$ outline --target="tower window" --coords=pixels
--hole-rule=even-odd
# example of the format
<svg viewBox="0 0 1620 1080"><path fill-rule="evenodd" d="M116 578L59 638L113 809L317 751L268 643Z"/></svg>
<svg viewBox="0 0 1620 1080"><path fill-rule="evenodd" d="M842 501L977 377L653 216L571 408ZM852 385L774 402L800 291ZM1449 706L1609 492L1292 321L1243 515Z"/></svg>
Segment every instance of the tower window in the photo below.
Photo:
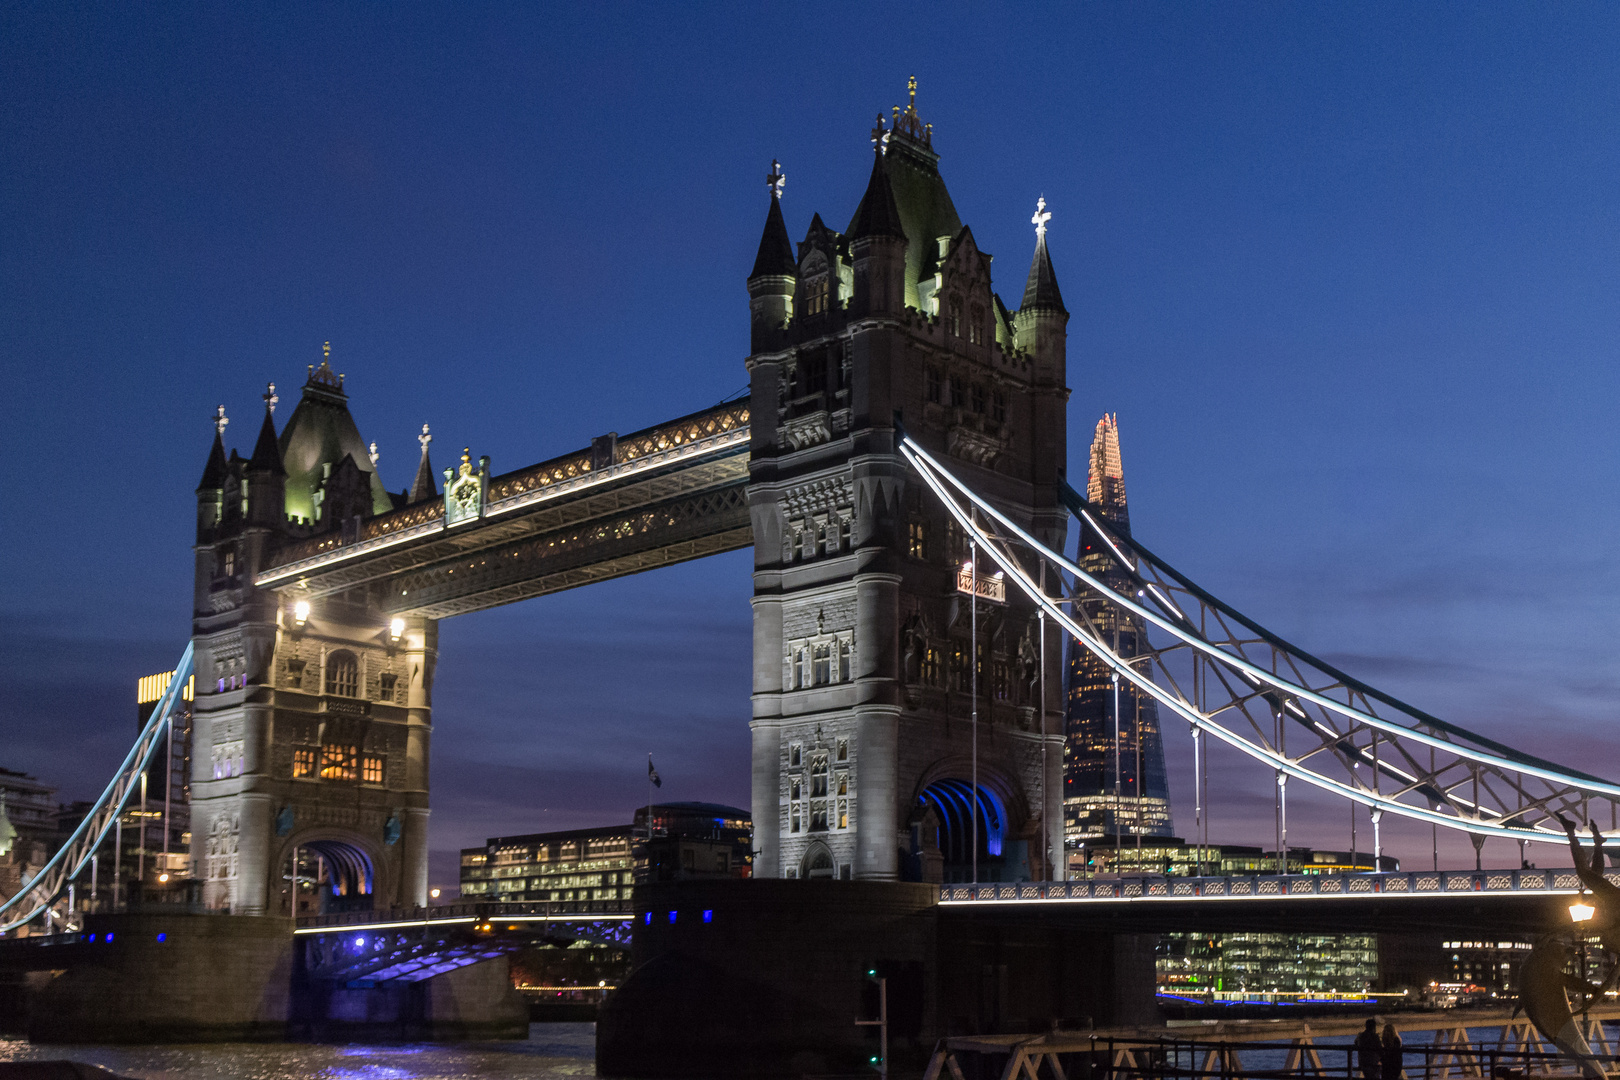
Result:
<svg viewBox="0 0 1620 1080"><path fill-rule="evenodd" d="M814 685L828 685L833 681L832 662L832 645L828 644L813 645Z"/></svg>
<svg viewBox="0 0 1620 1080"><path fill-rule="evenodd" d="M825 798L828 794L828 756L824 751L811 756L810 770L811 798Z"/></svg>
<svg viewBox="0 0 1620 1080"><path fill-rule="evenodd" d="M949 405L954 408L963 408L966 403L963 383L961 379L953 377L950 381L949 392Z"/></svg>
<svg viewBox="0 0 1620 1080"><path fill-rule="evenodd" d="M320 776L325 779L354 780L358 778L357 760L358 754L357 747L332 744L326 744L322 748Z"/></svg>
<svg viewBox="0 0 1620 1080"><path fill-rule="evenodd" d="M942 394L942 380L940 370L931 366L926 369L926 400L931 403L940 403Z"/></svg>
<svg viewBox="0 0 1620 1080"><path fill-rule="evenodd" d="M983 344L985 339L985 309L980 305L975 304L971 310L969 321L969 339L971 344Z"/></svg>
<svg viewBox="0 0 1620 1080"><path fill-rule="evenodd" d="M368 754L362 758L361 769L361 781L370 784L383 784L383 760L380 755Z"/></svg>
<svg viewBox="0 0 1620 1080"><path fill-rule="evenodd" d="M316 751L312 748L295 748L293 756L293 763L292 774L294 778L307 777L313 777L316 773Z"/></svg>
<svg viewBox="0 0 1620 1080"><path fill-rule="evenodd" d="M963 303L959 297L952 297L948 300L947 309L947 327L951 334L958 337L962 336Z"/></svg>
<svg viewBox="0 0 1620 1080"><path fill-rule="evenodd" d="M397 684L397 674L385 673L379 677L379 683L381 696L384 701L390 701L394 700Z"/></svg>
<svg viewBox="0 0 1620 1080"><path fill-rule="evenodd" d="M236 573L236 553L234 548L228 547L221 554L219 566L219 576L223 578L234 578Z"/></svg>
<svg viewBox="0 0 1620 1080"><path fill-rule="evenodd" d="M971 392L972 408L974 412L981 415L986 412L987 406L986 388L981 384L972 385Z"/></svg>
<svg viewBox="0 0 1620 1080"><path fill-rule="evenodd" d="M828 310L829 290L829 275L822 274L811 279L806 283L805 294L804 314L808 316L818 315L824 313Z"/></svg>
<svg viewBox="0 0 1620 1080"><path fill-rule="evenodd" d="M991 395L991 418L997 423L1004 423L1006 419L1006 400L1003 392L997 391Z"/></svg>
<svg viewBox="0 0 1620 1080"><path fill-rule="evenodd" d="M926 522L914 520L908 524L908 553L912 558L923 559L927 558L927 533Z"/></svg>
<svg viewBox="0 0 1620 1080"><path fill-rule="evenodd" d="M330 654L327 659L325 693L329 695L356 697L358 690L358 662L354 654L345 650L340 650Z"/></svg>

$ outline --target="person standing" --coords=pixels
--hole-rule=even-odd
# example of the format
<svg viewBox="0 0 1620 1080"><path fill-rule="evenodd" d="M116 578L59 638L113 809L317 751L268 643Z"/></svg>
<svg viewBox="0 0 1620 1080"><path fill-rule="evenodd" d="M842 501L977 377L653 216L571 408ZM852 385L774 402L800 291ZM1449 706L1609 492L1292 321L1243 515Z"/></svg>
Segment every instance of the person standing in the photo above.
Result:
<svg viewBox="0 0 1620 1080"><path fill-rule="evenodd" d="M1364 1031L1357 1036L1354 1045L1357 1055L1357 1061L1363 1080L1381 1080L1382 1048L1375 1019L1367 1019Z"/></svg>
<svg viewBox="0 0 1620 1080"><path fill-rule="evenodd" d="M1381 1080L1400 1080L1403 1072L1403 1046L1401 1038L1391 1022L1386 1021L1383 1030L1381 1052Z"/></svg>

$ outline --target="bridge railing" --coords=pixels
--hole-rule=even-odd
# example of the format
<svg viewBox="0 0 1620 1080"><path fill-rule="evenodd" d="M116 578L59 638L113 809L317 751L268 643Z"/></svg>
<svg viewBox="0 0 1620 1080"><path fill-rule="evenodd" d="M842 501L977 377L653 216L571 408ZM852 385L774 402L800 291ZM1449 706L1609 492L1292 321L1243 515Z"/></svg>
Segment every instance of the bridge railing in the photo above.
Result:
<svg viewBox="0 0 1620 1080"><path fill-rule="evenodd" d="M509 902L470 901L439 905L332 913L297 917L296 924L299 930L307 931L387 924L412 924L444 921L491 920L540 917L629 918L632 913L630 900L596 900Z"/></svg>
<svg viewBox="0 0 1620 1080"><path fill-rule="evenodd" d="M1065 882L942 884L939 897L942 903L1109 901L1126 900L1270 899L1292 897L1427 896L1484 893L1577 893L1581 887L1574 870L1545 870L1430 871L1323 875L1245 875L1186 877L1163 875L1125 876ZM1609 880L1620 886L1620 874L1608 874Z"/></svg>

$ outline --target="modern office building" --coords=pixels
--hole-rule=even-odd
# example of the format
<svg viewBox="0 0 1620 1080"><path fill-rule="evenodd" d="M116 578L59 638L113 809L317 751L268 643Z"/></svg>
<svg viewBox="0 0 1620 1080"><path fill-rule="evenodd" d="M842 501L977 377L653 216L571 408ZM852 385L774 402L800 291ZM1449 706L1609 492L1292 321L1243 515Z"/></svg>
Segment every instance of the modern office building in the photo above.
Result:
<svg viewBox="0 0 1620 1080"><path fill-rule="evenodd" d="M1066 669L1064 774L1065 842L1070 849L1116 836L1171 837L1173 830L1157 704L1127 683L1115 681L1107 665L1071 641ZM1130 532L1116 416L1106 415L1097 424L1090 454L1087 498L1113 528ZM1134 624L1119 619L1114 606L1082 594L1078 605L1092 626L1124 657L1136 656L1145 646ZM1111 588L1127 589L1129 580L1105 542L1090 525L1082 525L1079 540L1079 565Z"/></svg>
<svg viewBox="0 0 1620 1080"><path fill-rule="evenodd" d="M1320 995L1362 994L1375 989L1379 975L1377 935L1361 934L1234 933L1218 934L1167 933L1160 936L1156 961L1159 993L1206 999L1215 994L1275 995L1283 1004Z"/></svg>
<svg viewBox="0 0 1620 1080"><path fill-rule="evenodd" d="M462 850L460 889L462 898L536 902L626 901L636 881L713 877L748 877L752 834L749 812L716 804L681 801L638 809L630 824L585 829L490 838L483 847ZM651 831L646 823L651 810Z"/></svg>

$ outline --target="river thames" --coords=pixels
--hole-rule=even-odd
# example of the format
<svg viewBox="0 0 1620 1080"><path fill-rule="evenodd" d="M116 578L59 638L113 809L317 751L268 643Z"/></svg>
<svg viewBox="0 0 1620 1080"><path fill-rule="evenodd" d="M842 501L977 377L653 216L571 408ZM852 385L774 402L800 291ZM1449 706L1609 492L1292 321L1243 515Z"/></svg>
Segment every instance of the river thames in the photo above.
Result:
<svg viewBox="0 0 1620 1080"><path fill-rule="evenodd" d="M592 1023L532 1024L527 1041L329 1045L290 1043L239 1043L141 1046L33 1045L24 1040L0 1039L0 1062L67 1060L99 1066L121 1076L143 1080L417 1080L459 1080L477 1078L534 1078L594 1076L595 1032Z"/></svg>

